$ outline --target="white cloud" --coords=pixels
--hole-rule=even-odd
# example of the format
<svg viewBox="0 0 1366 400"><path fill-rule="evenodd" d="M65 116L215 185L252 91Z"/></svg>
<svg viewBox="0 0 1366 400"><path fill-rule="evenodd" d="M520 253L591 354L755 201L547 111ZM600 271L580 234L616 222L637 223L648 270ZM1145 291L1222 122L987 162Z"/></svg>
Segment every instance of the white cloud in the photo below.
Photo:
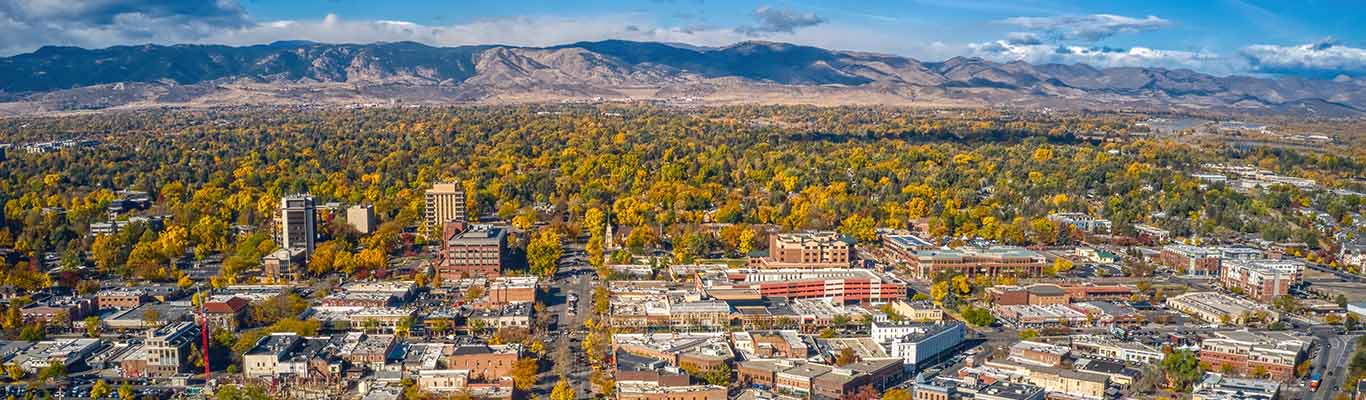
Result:
<svg viewBox="0 0 1366 400"><path fill-rule="evenodd" d="M976 43L969 46L973 55L987 59L1004 62L1013 61L1023 61L1036 64L1052 63L1063 64L1083 63L1102 68L1115 67L1158 67L1172 69L1184 68L1214 74L1229 74L1235 72L1236 68L1227 58L1215 53L1190 51L1153 49L1144 47L1136 47L1124 49L1104 47L1070 46L1038 44L1014 44L1006 40L999 40L985 43Z"/></svg>
<svg viewBox="0 0 1366 400"><path fill-rule="evenodd" d="M1108 14L1095 14L1091 15L1042 17L1014 17L1003 20L1001 22L1028 30L1044 33L1061 40L1075 40L1093 42L1113 36L1120 33L1132 33L1156 30L1171 25L1171 21L1151 15L1144 18L1137 18Z"/></svg>
<svg viewBox="0 0 1366 400"><path fill-rule="evenodd" d="M1361 76L1366 75L1366 49L1345 46L1329 38L1319 42L1295 46L1284 46L1263 44L1248 46L1241 50L1240 55L1246 59L1252 70L1259 72L1283 74L1292 74L1329 77L1337 75Z"/></svg>

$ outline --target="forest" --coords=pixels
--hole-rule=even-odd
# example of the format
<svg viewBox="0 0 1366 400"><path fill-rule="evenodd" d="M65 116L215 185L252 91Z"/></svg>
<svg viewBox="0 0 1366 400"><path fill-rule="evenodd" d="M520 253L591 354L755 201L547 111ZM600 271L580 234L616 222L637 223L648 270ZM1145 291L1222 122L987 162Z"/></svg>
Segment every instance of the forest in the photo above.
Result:
<svg viewBox="0 0 1366 400"><path fill-rule="evenodd" d="M373 204L382 224L376 233L362 237L335 220L320 229L328 239L324 260L308 267L315 273L368 273L383 268L422 217L423 192L435 182L461 182L474 211L488 220L509 221L522 231L538 226L570 241L588 237L585 216L604 211L612 225L632 230L626 245L636 253L665 242L689 254L740 253L763 245L748 228L767 224L782 229L837 229L863 241L875 241L874 228L904 229L921 220L932 237L959 240L978 238L1020 245L1054 245L1078 240L1046 215L1071 210L1113 220L1116 233L1128 235L1139 222L1210 241L1249 237L1306 242L1329 263L1337 228L1324 226L1302 210L1322 211L1345 227L1364 209L1360 196L1279 185L1261 192L1244 192L1219 184L1205 184L1190 175L1208 163L1257 166L1280 174L1314 179L1324 187L1363 191L1366 150L1353 147L1325 153L1266 148L1243 151L1128 135L1142 115L1087 113L1014 114L990 110L933 110L868 107L765 106L684 108L637 105L550 105L341 109L229 109L114 112L0 120L0 143L12 144L0 164L0 200L4 205L0 247L18 254L2 270L6 283L27 290L58 284L73 286L107 276L194 284L175 265L177 258L224 256L223 268L214 285L243 282L273 245L270 225L281 195L308 192L321 203ZM90 235L90 224L110 220L107 210L119 190L146 191L155 199L151 209L113 216L122 220L138 214L166 216L164 230L136 225L112 235ZM93 138L99 144L30 155L18 149L26 142ZM56 283L35 263L49 253L59 259ZM703 233L706 224L724 224L718 234ZM525 248L532 235L521 235L517 246ZM1099 132L1106 140L1083 140Z"/></svg>

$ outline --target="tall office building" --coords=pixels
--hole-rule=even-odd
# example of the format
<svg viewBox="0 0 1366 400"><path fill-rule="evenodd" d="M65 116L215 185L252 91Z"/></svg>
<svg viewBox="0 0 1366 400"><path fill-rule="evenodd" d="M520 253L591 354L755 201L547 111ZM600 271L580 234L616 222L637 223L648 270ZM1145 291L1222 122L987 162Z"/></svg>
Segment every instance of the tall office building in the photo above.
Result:
<svg viewBox="0 0 1366 400"><path fill-rule="evenodd" d="M284 196L281 200L281 206L279 220L279 243L282 248L294 250L302 250L307 254L311 254L314 250L316 234L316 208L314 199L310 195L304 194Z"/></svg>
<svg viewBox="0 0 1366 400"><path fill-rule="evenodd" d="M462 187L457 183L438 183L425 192L425 223L424 232L431 237L438 237L444 228L445 224L453 222L464 224L469 223L466 208L466 196Z"/></svg>

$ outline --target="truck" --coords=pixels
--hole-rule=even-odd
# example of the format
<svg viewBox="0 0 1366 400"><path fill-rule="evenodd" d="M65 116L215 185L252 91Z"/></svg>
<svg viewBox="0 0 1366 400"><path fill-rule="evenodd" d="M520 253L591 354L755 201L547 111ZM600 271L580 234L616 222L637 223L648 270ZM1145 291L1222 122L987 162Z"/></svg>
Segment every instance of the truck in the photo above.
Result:
<svg viewBox="0 0 1366 400"><path fill-rule="evenodd" d="M1320 384L1321 380L1321 371L1316 371L1311 374L1310 383L1310 388L1311 392L1316 392Z"/></svg>

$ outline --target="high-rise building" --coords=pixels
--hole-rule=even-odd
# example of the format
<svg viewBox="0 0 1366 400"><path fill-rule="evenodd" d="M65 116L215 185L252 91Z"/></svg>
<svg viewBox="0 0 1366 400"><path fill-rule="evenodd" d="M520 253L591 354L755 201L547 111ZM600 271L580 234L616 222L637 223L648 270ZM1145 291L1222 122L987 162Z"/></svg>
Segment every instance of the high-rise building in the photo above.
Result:
<svg viewBox="0 0 1366 400"><path fill-rule="evenodd" d="M438 183L425 192L424 232L431 237L438 237L446 224L451 223L469 224L466 206L466 194L458 183Z"/></svg>
<svg viewBox="0 0 1366 400"><path fill-rule="evenodd" d="M374 231L376 222L373 205L356 205L347 208L346 220L348 224L361 234L369 234Z"/></svg>
<svg viewBox="0 0 1366 400"><path fill-rule="evenodd" d="M307 254L311 254L314 250L316 234L316 205L312 196L305 194L284 196L281 200L281 206L279 218L279 235L278 240L281 247L285 249L301 249Z"/></svg>

